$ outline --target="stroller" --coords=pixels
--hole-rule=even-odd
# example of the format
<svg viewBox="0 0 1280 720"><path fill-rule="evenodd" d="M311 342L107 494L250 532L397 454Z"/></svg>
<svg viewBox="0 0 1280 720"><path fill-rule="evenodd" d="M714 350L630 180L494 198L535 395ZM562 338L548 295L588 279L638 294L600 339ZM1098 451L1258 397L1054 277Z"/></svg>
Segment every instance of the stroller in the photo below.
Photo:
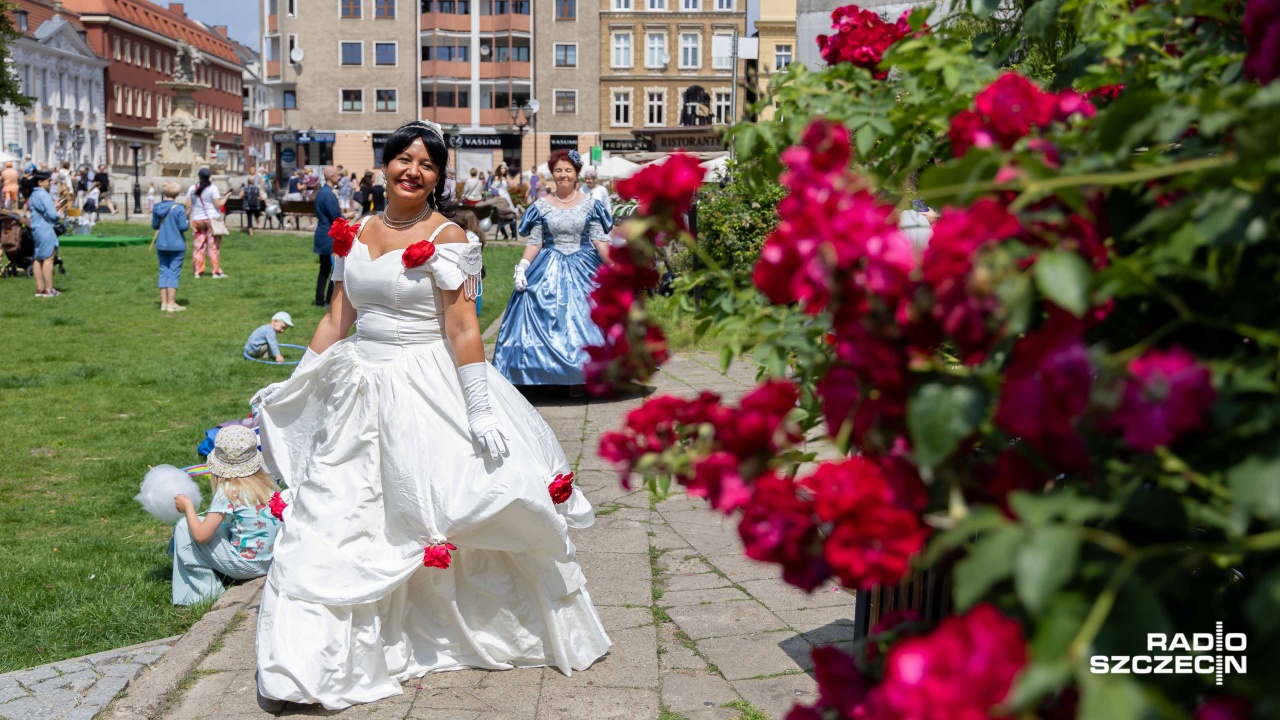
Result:
<svg viewBox="0 0 1280 720"><path fill-rule="evenodd" d="M33 272L35 245L34 238L29 227L14 212L0 212L0 248L6 261L0 269L0 278L15 277L20 275L31 276ZM62 260L55 251L54 264L60 274L67 274Z"/></svg>

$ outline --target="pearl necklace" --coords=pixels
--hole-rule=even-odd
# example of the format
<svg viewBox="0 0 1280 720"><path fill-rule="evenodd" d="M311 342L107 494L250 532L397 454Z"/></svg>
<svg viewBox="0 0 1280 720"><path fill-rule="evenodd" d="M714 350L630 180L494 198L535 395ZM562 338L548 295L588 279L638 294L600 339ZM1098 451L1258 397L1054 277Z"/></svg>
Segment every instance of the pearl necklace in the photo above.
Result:
<svg viewBox="0 0 1280 720"><path fill-rule="evenodd" d="M425 205L423 209L418 216L408 220L393 220L386 211L379 214L384 225L391 229L399 230L411 227L423 220L432 210L431 205Z"/></svg>

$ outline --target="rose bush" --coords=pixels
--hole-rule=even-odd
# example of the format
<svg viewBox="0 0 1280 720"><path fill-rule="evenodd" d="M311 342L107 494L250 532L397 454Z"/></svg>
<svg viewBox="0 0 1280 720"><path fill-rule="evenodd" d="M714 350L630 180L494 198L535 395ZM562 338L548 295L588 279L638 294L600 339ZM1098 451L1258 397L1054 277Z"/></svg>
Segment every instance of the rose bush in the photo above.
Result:
<svg viewBox="0 0 1280 720"><path fill-rule="evenodd" d="M658 244L683 243L706 267L679 284L702 295L702 327L734 330L720 360L752 359L766 379L736 407L712 397L650 399L601 440L601 455L661 491L674 481L737 520L747 556L778 565L784 580L810 591L831 577L854 589L894 583L913 570L935 568L952 572L951 616L877 628L853 655L822 648L815 655L819 702L793 711L792 718L1235 718L1280 716L1280 403L1280 261L1279 7L1274 0L972 0L924 25L926 9L892 24L853 6L836 11L821 72L795 66L772 81L775 120L734 127L742 183L782 188L775 220L748 282L704 252L683 230L683 199L645 184L634 191L655 196L627 233L633 265L646 267ZM1248 637L1248 674L1212 676L1094 673L1091 658L1146 653L1148 633L1210 633L1216 620ZM633 342L652 333L638 287L619 282L605 319L631 343L625 356L601 360L601 384L646 377L659 362ZM896 229L897 214L917 192L942 214L927 248L918 252ZM801 438L825 432L849 457L808 466Z"/></svg>

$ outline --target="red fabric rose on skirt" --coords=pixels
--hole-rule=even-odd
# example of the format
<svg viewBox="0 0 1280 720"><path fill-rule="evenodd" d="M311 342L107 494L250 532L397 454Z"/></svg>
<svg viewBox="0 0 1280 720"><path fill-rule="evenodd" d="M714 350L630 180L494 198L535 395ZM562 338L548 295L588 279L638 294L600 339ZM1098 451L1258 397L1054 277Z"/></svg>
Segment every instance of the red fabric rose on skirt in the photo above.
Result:
<svg viewBox="0 0 1280 720"><path fill-rule="evenodd" d="M574 473L570 473L557 475L554 481L549 484L548 488L551 498L555 504L561 504L567 501L572 495L573 487Z"/></svg>
<svg viewBox="0 0 1280 720"><path fill-rule="evenodd" d="M272 516L283 523L283 513L288 505L283 499L280 492L275 492L269 500L269 510Z"/></svg>
<svg viewBox="0 0 1280 720"><path fill-rule="evenodd" d="M352 248L358 232L358 225L349 223L345 218L338 217L333 221L328 234L333 240L333 253L341 257L346 257Z"/></svg>
<svg viewBox="0 0 1280 720"><path fill-rule="evenodd" d="M417 267L422 265L429 261L434 255L436 251L435 245L431 242L427 240L421 240L407 247L402 255L403 264L406 269Z"/></svg>
<svg viewBox="0 0 1280 720"><path fill-rule="evenodd" d="M455 545L447 542L428 545L424 551L424 558L423 562L424 566L445 569L449 568L451 561L450 551L458 549Z"/></svg>

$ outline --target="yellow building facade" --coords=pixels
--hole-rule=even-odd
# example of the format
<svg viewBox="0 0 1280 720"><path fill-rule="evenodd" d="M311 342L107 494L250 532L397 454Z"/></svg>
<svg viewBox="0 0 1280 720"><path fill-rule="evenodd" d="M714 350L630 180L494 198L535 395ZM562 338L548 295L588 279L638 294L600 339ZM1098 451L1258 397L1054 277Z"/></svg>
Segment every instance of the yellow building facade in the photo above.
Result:
<svg viewBox="0 0 1280 720"><path fill-rule="evenodd" d="M769 97L768 86L773 76L795 61L797 52L796 42L797 0L759 0L760 16L755 25L759 42L759 58L758 62L760 97ZM771 105L762 110L760 114L761 119L772 119L775 108Z"/></svg>

